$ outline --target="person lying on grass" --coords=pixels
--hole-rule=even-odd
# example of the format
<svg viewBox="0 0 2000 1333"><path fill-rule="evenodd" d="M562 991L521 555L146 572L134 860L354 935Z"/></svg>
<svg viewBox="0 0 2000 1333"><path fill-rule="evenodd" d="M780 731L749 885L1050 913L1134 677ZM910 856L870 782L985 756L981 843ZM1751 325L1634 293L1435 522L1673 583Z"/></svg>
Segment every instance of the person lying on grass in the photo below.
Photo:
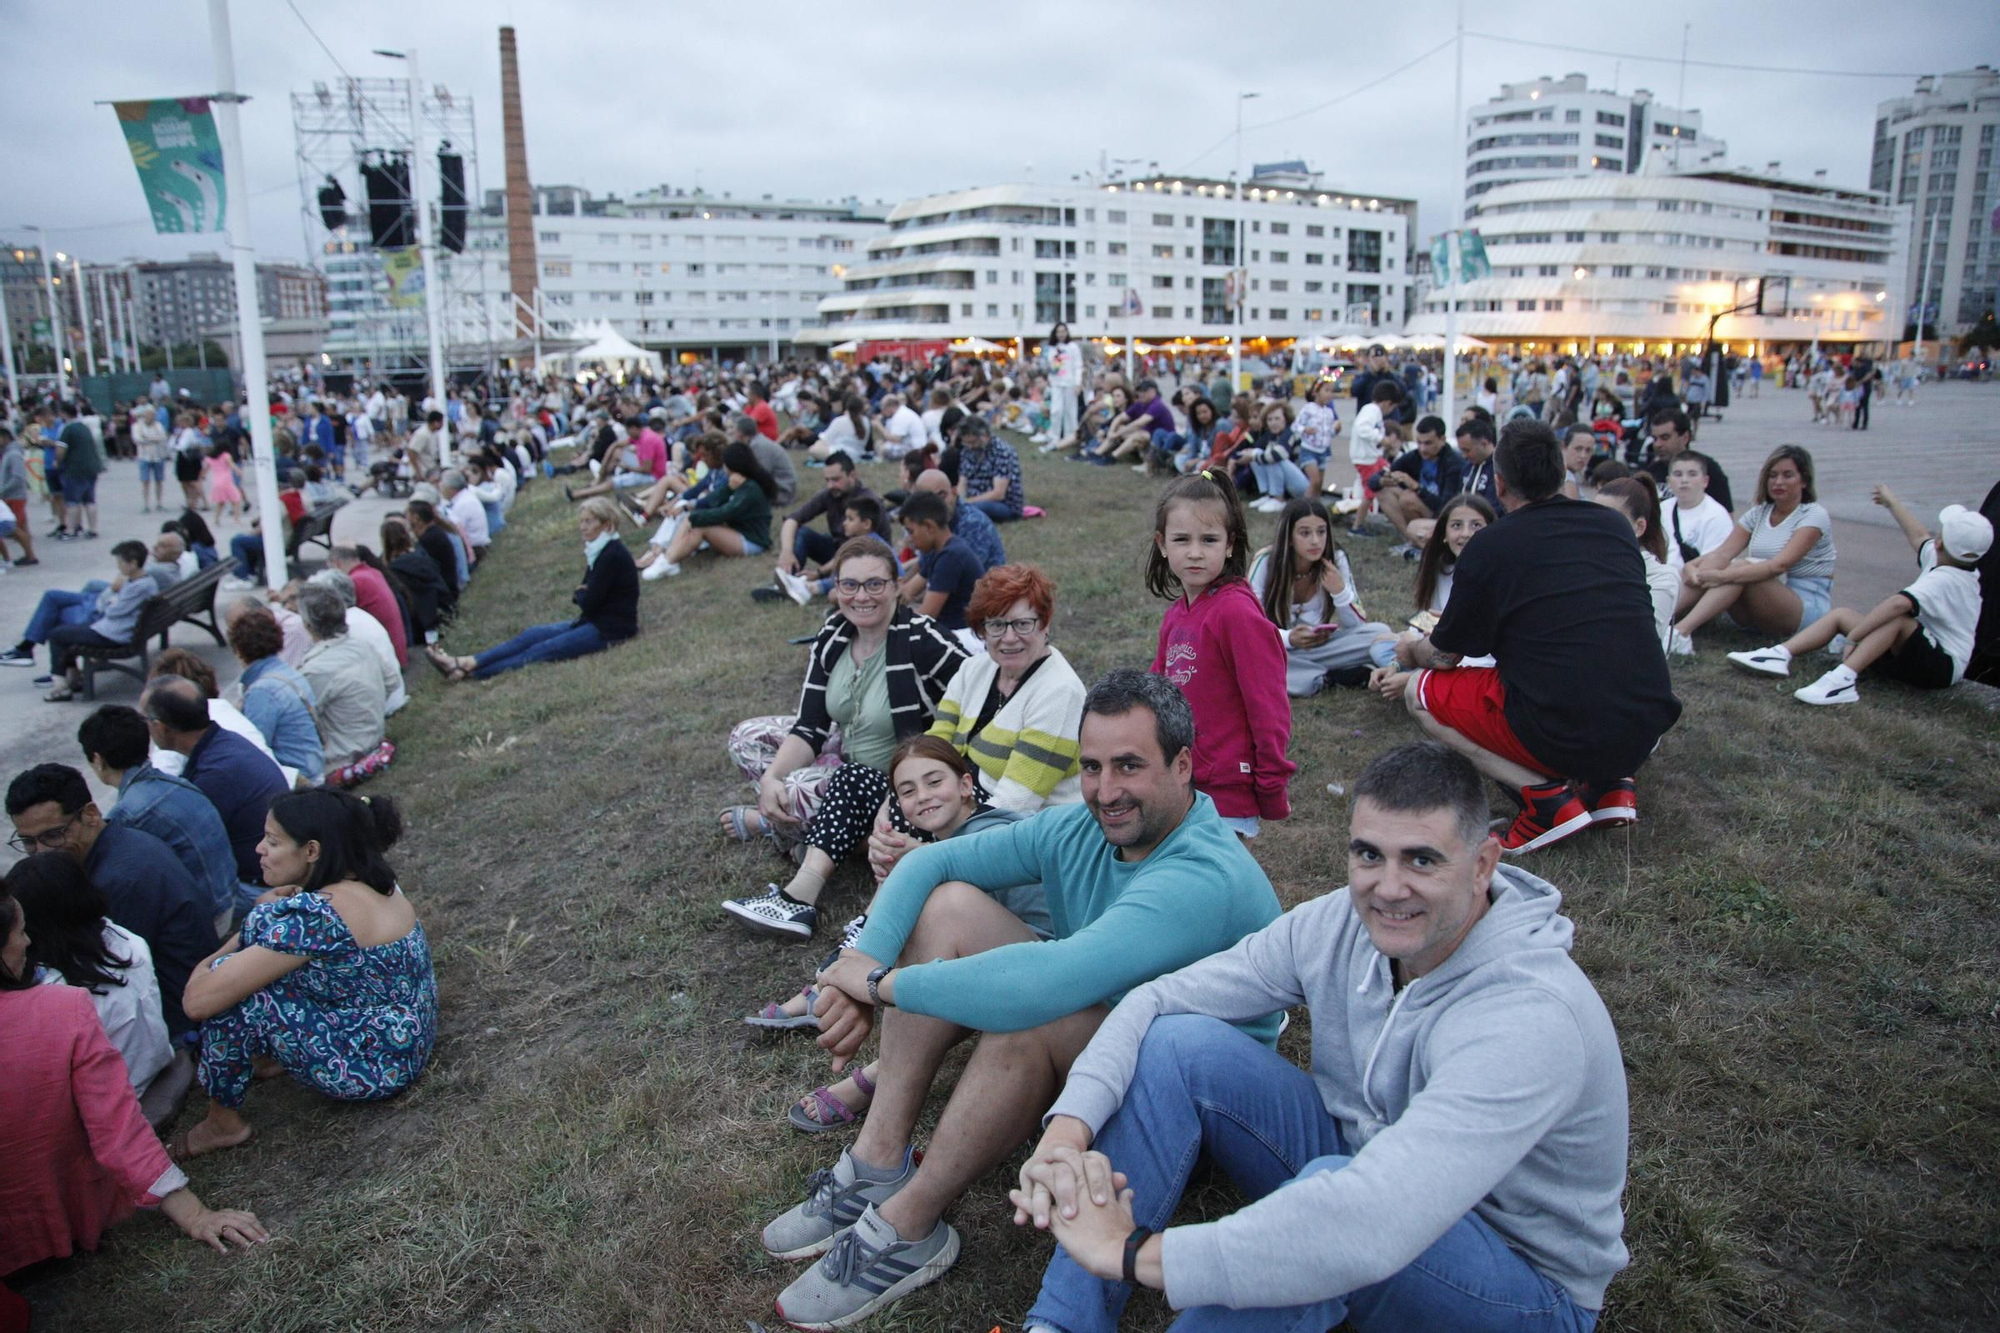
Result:
<svg viewBox="0 0 2000 1333"><path fill-rule="evenodd" d="M1782 643L1771 647L1726 655L1733 664L1752 673L1788 677L1794 656L1827 646L1838 634L1846 637L1840 664L1793 695L1808 704L1833 705L1858 702L1857 679L1863 670L1920 689L1947 689L1963 678L1973 652L1983 602L1977 565L1993 544L1993 525L1982 514L1954 504L1940 511L1937 536L1924 529L1885 484L1873 487L1874 502L1888 509L1918 554L1919 578L1864 614L1846 607L1834 608Z"/></svg>
<svg viewBox="0 0 2000 1333"><path fill-rule="evenodd" d="M433 644L426 648L427 659L450 682L489 677L540 662L567 660L595 653L636 636L640 576L629 552L618 535L619 511L614 501L602 496L587 499L577 509L577 523L586 562L584 582L571 594L580 611L575 620L537 625L498 645L471 656L452 656Z"/></svg>
<svg viewBox="0 0 2000 1333"><path fill-rule="evenodd" d="M182 1003L189 1017L202 1021L198 1078L212 1101L205 1119L171 1139L168 1149L176 1162L248 1143L254 1132L241 1113L252 1080L285 1074L337 1101L386 1099L411 1085L428 1063L438 1032L436 985L427 937L384 856L403 827L394 802L385 795L367 799L324 788L289 793L272 802L259 852L265 881L274 885L247 914L238 932L194 970Z"/></svg>
<svg viewBox="0 0 2000 1333"><path fill-rule="evenodd" d="M913 847L1008 824L1025 817L1022 812L994 807L981 799L972 762L947 740L926 733L901 741L891 761L892 798L906 826L914 832L908 844ZM853 1066L855 1073L834 1088L818 1087L791 1108L787 1119L802 1132L818 1133L854 1122L874 1092L876 1067ZM776 1030L819 1030L814 1012L818 991L810 984L783 1004L769 1004L745 1021L751 1025ZM1042 886L1038 883L1007 891L1000 900L1041 938L1052 933ZM866 912L851 921L843 933L840 948L850 948L867 922ZM808 849L807 860L825 857L818 849Z"/></svg>
<svg viewBox="0 0 2000 1333"><path fill-rule="evenodd" d="M1603 1002L1569 953L1573 929L1554 886L1501 862L1479 774L1468 760L1435 742L1413 742L1376 757L1356 782L1344 887L1302 905L1228 949L1128 992L1075 1059L1010 1199L1015 1223L1051 1230L1059 1243L1023 1325L1029 1333L1111 1333L1134 1287L1162 1290L1185 1330L1429 1330L1585 1333L1595 1325L1608 1283L1628 1261L1620 1202L1629 1154L1627 1089L1616 1032ZM1170 1228L1198 1158L1206 1156L1252 1201L1234 1213ZM1304 1071L1231 1025L1304 1003L1311 1014L1312 1062Z"/></svg>
<svg viewBox="0 0 2000 1333"><path fill-rule="evenodd" d="M843 1068L881 1019L876 1099L854 1145L806 1182L806 1199L764 1228L763 1245L776 1258L825 1257L785 1289L776 1302L780 1316L802 1328L845 1327L943 1275L955 1262L961 1242L942 1214L966 1189L1011 1153L1042 1116L1072 1061L1123 991L1230 944L1278 916L1270 881L1193 784L1193 716L1185 697L1162 676L1120 669L1100 679L1086 698L1080 739L1083 805L1048 809L1015 824L921 848L904 858L879 889L865 929L818 975L819 1042ZM919 1164L910 1139L938 1070L953 1045L982 1033ZM1044 941L996 895L1042 883L1054 938ZM1275 1013L1251 1025L1260 1040L1275 1040Z"/></svg>

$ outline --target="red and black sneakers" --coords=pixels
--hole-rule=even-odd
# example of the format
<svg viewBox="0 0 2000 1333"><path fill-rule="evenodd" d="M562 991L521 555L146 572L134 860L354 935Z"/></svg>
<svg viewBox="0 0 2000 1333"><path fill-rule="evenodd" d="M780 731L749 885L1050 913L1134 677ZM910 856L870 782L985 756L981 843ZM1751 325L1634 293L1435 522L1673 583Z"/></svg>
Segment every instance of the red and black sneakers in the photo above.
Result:
<svg viewBox="0 0 2000 1333"><path fill-rule="evenodd" d="M1600 788L1586 782L1579 790L1579 797L1590 810L1590 817L1593 825L1629 824L1637 822L1636 789L1634 779L1623 778Z"/></svg>
<svg viewBox="0 0 2000 1333"><path fill-rule="evenodd" d="M1567 781L1556 782L1520 788L1519 795L1523 808L1501 838L1501 851L1507 855L1520 855L1560 841L1589 826L1594 819L1591 810L1582 800L1573 784Z"/></svg>

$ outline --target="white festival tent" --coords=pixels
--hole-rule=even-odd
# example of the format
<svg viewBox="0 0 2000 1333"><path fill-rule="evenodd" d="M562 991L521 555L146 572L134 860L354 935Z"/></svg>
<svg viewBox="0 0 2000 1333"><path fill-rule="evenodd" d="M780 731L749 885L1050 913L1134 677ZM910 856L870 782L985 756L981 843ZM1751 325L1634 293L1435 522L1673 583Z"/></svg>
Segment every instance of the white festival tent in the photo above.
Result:
<svg viewBox="0 0 2000 1333"><path fill-rule="evenodd" d="M656 376L664 374L664 364L660 354L640 347L619 333L607 322L577 324L573 335L586 341L583 346L546 353L537 365L538 372L553 368L572 370L596 364L617 368L644 365Z"/></svg>

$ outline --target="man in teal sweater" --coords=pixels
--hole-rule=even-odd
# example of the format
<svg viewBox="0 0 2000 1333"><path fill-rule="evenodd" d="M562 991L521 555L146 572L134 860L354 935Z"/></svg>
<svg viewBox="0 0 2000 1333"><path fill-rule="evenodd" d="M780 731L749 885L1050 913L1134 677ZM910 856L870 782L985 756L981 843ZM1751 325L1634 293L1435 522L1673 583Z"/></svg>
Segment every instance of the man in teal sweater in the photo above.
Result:
<svg viewBox="0 0 2000 1333"><path fill-rule="evenodd" d="M780 1294L779 1315L802 1329L846 1326L944 1274L958 1256L960 1237L942 1218L947 1207L1031 1134L1109 1009L1131 988L1234 944L1278 918L1278 903L1267 876L1192 783L1193 716L1184 696L1164 677L1122 669L1100 678L1086 699L1080 737L1083 805L1057 806L1004 828L934 844L907 855L878 890L865 931L819 977L820 1042L843 1067L880 1017L882 1029L875 1095L861 1134L833 1167L809 1178L806 1199L763 1230L765 1249L781 1259L826 1256ZM977 1032L981 1035L919 1166L913 1159L910 1134L949 1048ZM992 891L1043 884L1054 933L1044 940L990 897ZM1247 1018L1243 1029L1269 1046L1275 1041L1277 1014Z"/></svg>

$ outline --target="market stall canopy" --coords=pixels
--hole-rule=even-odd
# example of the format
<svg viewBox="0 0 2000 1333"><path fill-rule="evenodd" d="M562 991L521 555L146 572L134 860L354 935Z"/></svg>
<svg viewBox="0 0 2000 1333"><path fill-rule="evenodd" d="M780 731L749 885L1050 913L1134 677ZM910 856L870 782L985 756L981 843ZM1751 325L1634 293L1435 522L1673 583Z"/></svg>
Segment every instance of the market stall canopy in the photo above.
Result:
<svg viewBox="0 0 2000 1333"><path fill-rule="evenodd" d="M848 340L830 348L831 355L852 356L858 351L860 344L858 340Z"/></svg>
<svg viewBox="0 0 2000 1333"><path fill-rule="evenodd" d="M538 369L553 367L574 369L594 364L613 366L644 365L656 375L665 373L661 355L633 344L607 322L578 325L575 335L585 340L583 346L547 353L542 357Z"/></svg>
<svg viewBox="0 0 2000 1333"><path fill-rule="evenodd" d="M1444 335L1433 333L1424 333L1407 338L1407 345L1412 350L1442 350L1446 341ZM1455 351L1459 356L1489 350L1490 345L1477 338L1461 334L1456 340Z"/></svg>
<svg viewBox="0 0 2000 1333"><path fill-rule="evenodd" d="M1006 353L1007 349L982 337L972 336L953 341L950 345L951 352L981 355Z"/></svg>

